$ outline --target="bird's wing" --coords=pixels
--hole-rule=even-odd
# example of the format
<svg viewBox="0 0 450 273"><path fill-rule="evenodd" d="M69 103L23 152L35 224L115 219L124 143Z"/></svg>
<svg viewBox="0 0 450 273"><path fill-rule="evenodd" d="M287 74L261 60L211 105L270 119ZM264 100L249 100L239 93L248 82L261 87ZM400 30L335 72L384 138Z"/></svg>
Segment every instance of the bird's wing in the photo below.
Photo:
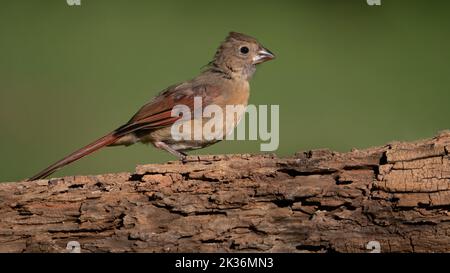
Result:
<svg viewBox="0 0 450 273"><path fill-rule="evenodd" d="M220 95L220 89L216 86L205 84L196 85L186 84L182 84L167 89L150 102L142 107L132 118L128 123L109 134L80 149L51 165L39 173L29 179L29 181L43 178L49 175L55 171L103 147L110 145L125 135L143 129L155 129L161 127L171 126L177 120L182 117L172 117L171 113L174 106L182 104L187 106L192 109L194 104L194 97L199 96L203 97L203 105L211 103L216 97Z"/></svg>
<svg viewBox="0 0 450 273"><path fill-rule="evenodd" d="M168 88L162 92L150 102L146 104L130 119L128 123L115 130L116 135L125 135L140 130L150 130L170 126L182 117L178 116L172 116L172 109L178 105L184 105L188 107L193 111L195 97L202 97L202 106L208 105L216 97L220 96L220 88L217 86L209 84L199 84L183 83Z"/></svg>

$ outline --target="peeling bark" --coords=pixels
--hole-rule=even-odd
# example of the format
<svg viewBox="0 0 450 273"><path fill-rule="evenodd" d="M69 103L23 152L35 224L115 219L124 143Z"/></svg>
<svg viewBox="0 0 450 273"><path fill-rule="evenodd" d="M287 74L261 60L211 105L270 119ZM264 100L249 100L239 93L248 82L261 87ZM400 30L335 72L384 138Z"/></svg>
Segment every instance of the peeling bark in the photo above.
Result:
<svg viewBox="0 0 450 273"><path fill-rule="evenodd" d="M77 176L31 182L0 183L0 252L66 252L67 243L74 240L80 244L82 252L370 252L369 245L379 245L381 252L450 252L450 159L449 155L450 132L444 132L434 138L410 143L391 143L385 146L343 153L321 150L298 153L292 157L280 158L273 155L234 155L189 157L188 162L175 162L138 166L135 172L92 176Z"/></svg>

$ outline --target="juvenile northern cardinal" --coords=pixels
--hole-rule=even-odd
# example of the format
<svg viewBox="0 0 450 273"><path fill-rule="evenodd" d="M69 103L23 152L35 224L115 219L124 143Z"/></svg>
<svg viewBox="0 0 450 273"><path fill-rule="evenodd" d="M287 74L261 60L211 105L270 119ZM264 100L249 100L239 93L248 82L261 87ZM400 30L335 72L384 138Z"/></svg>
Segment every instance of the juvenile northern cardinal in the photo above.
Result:
<svg viewBox="0 0 450 273"><path fill-rule="evenodd" d="M217 142L217 138L212 140L206 138L186 140L175 140L171 133L171 126L182 117L172 115L172 109L177 105L185 105L190 108L194 108L194 97L201 97L203 107L214 104L224 109L226 105L240 105L247 106L249 97L249 81L252 77L256 69L256 65L275 58L274 54L264 47L254 38L241 33L231 32L221 44L213 59L202 73L193 79L170 87L163 91L152 100L143 106L126 124L99 139L69 155L28 179L30 181L44 178L61 168L105 146L130 145L138 142L151 143L156 147L164 150L184 160L185 151L202 148ZM229 133L234 128L223 128L221 133L225 135ZM193 114L190 120L185 120L191 122L196 118ZM238 115L244 114L242 110Z"/></svg>

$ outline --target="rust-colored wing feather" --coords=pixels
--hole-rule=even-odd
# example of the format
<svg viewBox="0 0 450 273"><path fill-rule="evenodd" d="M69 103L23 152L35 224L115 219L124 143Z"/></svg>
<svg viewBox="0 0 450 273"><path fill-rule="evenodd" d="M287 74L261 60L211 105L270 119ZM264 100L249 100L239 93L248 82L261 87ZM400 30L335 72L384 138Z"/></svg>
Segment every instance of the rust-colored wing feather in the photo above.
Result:
<svg viewBox="0 0 450 273"><path fill-rule="evenodd" d="M202 107L208 104L215 98L220 95L220 89L216 86L204 84L196 85L188 84L184 83L179 85L174 86L167 89L161 93L154 99L145 105L132 117L128 123L118 128L115 133L122 136L139 130L150 130L170 126L182 117L172 117L172 109L177 105L184 105L193 110L194 104L194 97L202 97Z"/></svg>

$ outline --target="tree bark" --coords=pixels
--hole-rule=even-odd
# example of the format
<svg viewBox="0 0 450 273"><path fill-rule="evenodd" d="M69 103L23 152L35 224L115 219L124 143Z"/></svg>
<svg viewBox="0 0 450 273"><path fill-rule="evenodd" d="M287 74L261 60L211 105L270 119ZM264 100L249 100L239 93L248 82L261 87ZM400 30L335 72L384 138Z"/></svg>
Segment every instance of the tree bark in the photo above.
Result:
<svg viewBox="0 0 450 273"><path fill-rule="evenodd" d="M31 182L0 183L0 252L63 252L80 250L84 252L371 252L450 252L450 162L449 158L450 132L444 132L434 138L410 143L395 142L384 146L342 153L320 150L298 153L291 157L279 158L273 155L244 155L192 156L185 162L173 162L138 166L133 174L127 173L69 177Z"/></svg>

